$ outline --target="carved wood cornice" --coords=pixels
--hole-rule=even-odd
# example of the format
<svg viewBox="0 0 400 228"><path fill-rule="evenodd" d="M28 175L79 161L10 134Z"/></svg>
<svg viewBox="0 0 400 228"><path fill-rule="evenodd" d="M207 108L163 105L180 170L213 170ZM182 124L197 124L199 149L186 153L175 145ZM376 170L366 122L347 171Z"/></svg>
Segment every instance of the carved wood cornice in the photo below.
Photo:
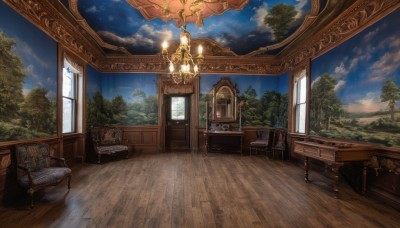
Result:
<svg viewBox="0 0 400 228"><path fill-rule="evenodd" d="M207 38L192 39L194 45L198 42L204 45L206 56L200 69L202 73L209 74L277 75L292 69L303 62L318 57L351 37L366 27L377 21L396 9L400 7L399 0L358 0L324 28L295 45L290 44L290 49L281 53L277 58L263 55L268 48L257 51L247 56L239 56L230 50ZM67 9L60 7L55 7L55 4L63 4L55 0L48 1L30 0L3 0L9 5L52 37L64 47L81 58L101 72L123 72L167 73L167 67L163 62L161 55L146 56L122 54L115 56L105 55L98 40L94 38L93 34L87 33L88 29L82 21L72 21L73 16L62 11ZM312 1L313 5L311 15L318 15L317 1ZM112 50L122 50L111 47ZM70 4L78 2L74 0Z"/></svg>
<svg viewBox="0 0 400 228"><path fill-rule="evenodd" d="M8 5L21 14L44 31L46 33L62 45L79 56L84 60L92 65L96 66L103 55L101 49L89 42L85 36L80 33L77 29L66 20L58 10L54 8L50 1L28 0L4 0Z"/></svg>
<svg viewBox="0 0 400 228"><path fill-rule="evenodd" d="M205 56L204 61L200 67L201 74L237 74L260 75L274 75L281 74L283 71L282 65L274 57L254 58L228 57L223 57ZM164 61L161 55L157 56L127 56L123 57L119 56L107 56L99 65L99 70L103 72L123 72L152 73L159 73L164 74L168 72L168 66L162 61Z"/></svg>
<svg viewBox="0 0 400 228"><path fill-rule="evenodd" d="M396 9L399 8L400 4L398 0L359 0L340 15L340 16L325 28L314 35L307 41L293 50L288 54L280 58L283 68L287 70L291 70L304 61L308 59L313 59L319 56L335 47L353 36L368 26L377 21Z"/></svg>

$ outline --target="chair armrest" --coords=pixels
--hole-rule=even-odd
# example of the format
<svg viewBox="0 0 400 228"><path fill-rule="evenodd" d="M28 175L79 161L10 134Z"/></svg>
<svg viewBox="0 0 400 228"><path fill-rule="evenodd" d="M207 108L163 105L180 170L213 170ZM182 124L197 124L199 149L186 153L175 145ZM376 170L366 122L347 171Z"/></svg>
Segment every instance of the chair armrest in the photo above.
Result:
<svg viewBox="0 0 400 228"><path fill-rule="evenodd" d="M22 165L20 164L19 164L16 166L20 169L21 169L27 173L29 180L30 185L34 184L33 183L33 178L31 174L30 168ZM29 162L23 162L26 164Z"/></svg>
<svg viewBox="0 0 400 228"><path fill-rule="evenodd" d="M64 167L68 167L66 163L64 158L57 157L55 156L49 155L49 156L51 159L59 161L63 163Z"/></svg>

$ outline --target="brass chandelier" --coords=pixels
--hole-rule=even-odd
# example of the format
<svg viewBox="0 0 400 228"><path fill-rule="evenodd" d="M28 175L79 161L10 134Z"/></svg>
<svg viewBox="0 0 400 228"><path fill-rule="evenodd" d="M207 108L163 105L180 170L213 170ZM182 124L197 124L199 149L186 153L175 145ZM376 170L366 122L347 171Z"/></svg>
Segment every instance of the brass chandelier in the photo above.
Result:
<svg viewBox="0 0 400 228"><path fill-rule="evenodd" d="M203 48L200 44L198 47L198 54L196 57L192 56L191 51L191 43L190 45L191 38L190 34L186 29L186 24L181 27L180 42L179 46L174 53L173 52L169 58L168 53L168 44L166 40L162 44L162 55L164 60L169 66L169 74L175 84L186 84L190 83L196 77L200 75L200 65L203 61L204 58L203 53Z"/></svg>

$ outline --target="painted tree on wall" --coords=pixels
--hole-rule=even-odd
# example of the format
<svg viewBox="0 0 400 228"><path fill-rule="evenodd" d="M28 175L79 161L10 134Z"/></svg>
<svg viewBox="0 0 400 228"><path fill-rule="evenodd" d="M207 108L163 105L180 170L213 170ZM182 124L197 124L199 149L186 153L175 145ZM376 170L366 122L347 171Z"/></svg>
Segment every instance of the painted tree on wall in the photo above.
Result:
<svg viewBox="0 0 400 228"><path fill-rule="evenodd" d="M323 130L329 130L332 122L335 120L339 120L344 114L343 106L341 102L337 96L334 89L336 84L336 80L327 73L324 73L318 80L314 82L311 89L310 106L310 127L316 131Z"/></svg>
<svg viewBox="0 0 400 228"><path fill-rule="evenodd" d="M238 96L238 100L242 105L242 122L243 126L255 126L278 127L287 127L287 120L288 114L287 110L288 104L288 98L287 94L282 94L278 92L274 91L266 91L260 99L257 98L257 94L255 90L252 86L249 86L244 93Z"/></svg>
<svg viewBox="0 0 400 228"><path fill-rule="evenodd" d="M400 100L400 89L390 77L385 83L382 88L381 93L381 101L384 102L388 102L388 104L392 121L395 121L395 111L396 101L399 100Z"/></svg>
<svg viewBox="0 0 400 228"><path fill-rule="evenodd" d="M27 77L23 63L22 58L15 53L14 50L16 43L14 39L9 38L2 32L0 32L0 141L9 141L40 137L44 137L55 134L57 129L56 120L57 103L55 98L48 98L48 90L42 87L38 87L32 88L25 96L23 92L24 86L24 81Z"/></svg>
<svg viewBox="0 0 400 228"><path fill-rule="evenodd" d="M0 32L0 119L4 121L9 121L17 117L19 109L19 105L23 100L23 94L22 92L24 79L26 76L24 72L24 67L21 58L12 51L13 47L16 43L13 39L7 38L3 32Z"/></svg>
<svg viewBox="0 0 400 228"><path fill-rule="evenodd" d="M134 102L128 102L121 96L117 96L111 99L111 101L104 98L98 90L93 96L92 99L88 99L86 104L87 114L87 129L98 126L121 124L126 125L157 125L158 101L157 96L147 96L145 92L140 90L134 90L132 94L136 98Z"/></svg>
<svg viewBox="0 0 400 228"><path fill-rule="evenodd" d="M47 132L51 127L50 131L53 132L56 130L53 124L56 120L56 115L55 108L56 102L51 102L46 96L48 91L44 88L38 87L39 88L32 89L27 95L24 103L22 103L20 112L22 117L22 125L30 129L37 131L42 131Z"/></svg>

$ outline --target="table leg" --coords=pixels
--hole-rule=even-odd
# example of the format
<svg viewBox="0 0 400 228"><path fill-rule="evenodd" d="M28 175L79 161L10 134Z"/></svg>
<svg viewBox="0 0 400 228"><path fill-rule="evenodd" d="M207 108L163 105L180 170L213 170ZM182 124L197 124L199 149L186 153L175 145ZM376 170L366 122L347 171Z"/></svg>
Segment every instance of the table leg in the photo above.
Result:
<svg viewBox="0 0 400 228"><path fill-rule="evenodd" d="M204 138L205 138L205 146L203 156L205 156L206 158L208 151L208 137L206 134Z"/></svg>
<svg viewBox="0 0 400 228"><path fill-rule="evenodd" d="M309 158L307 157L306 156L304 161L305 171L305 181L308 182L309 180L309 175L308 171L309 167Z"/></svg>
<svg viewBox="0 0 400 228"><path fill-rule="evenodd" d="M333 179L334 183L333 188L335 194L335 198L338 198L339 196L339 169L341 165L342 164L335 163L331 166L333 166L332 169L334 176L333 174Z"/></svg>

